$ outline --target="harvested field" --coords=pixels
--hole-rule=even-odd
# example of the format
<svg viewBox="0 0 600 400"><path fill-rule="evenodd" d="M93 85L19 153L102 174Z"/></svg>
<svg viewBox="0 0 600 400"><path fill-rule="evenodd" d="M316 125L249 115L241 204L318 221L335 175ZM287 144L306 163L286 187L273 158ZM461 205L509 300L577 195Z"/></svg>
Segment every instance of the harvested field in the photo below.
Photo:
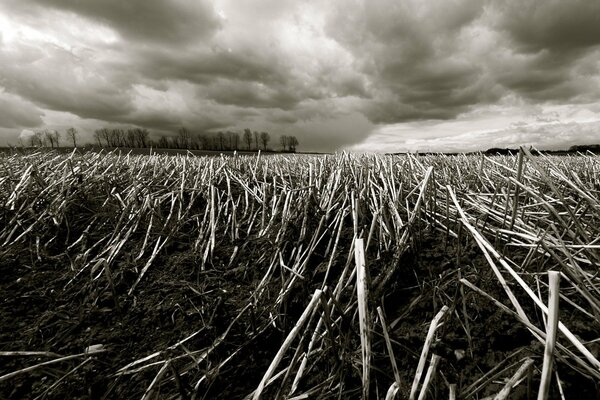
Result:
<svg viewBox="0 0 600 400"><path fill-rule="evenodd" d="M248 155L209 157L39 152L0 155L0 398L39 399L87 398L198 399L273 399L446 398L479 399L503 394L512 399L532 398L545 389L544 398L600 398L600 157L592 155L542 156L523 150L516 156L457 155L391 156L341 154L328 156Z"/></svg>

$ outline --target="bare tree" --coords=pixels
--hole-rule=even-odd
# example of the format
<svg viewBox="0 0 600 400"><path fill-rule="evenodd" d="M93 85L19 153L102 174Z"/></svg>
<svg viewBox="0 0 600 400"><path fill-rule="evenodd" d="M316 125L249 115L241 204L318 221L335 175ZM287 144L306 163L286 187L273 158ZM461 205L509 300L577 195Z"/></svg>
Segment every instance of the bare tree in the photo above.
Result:
<svg viewBox="0 0 600 400"><path fill-rule="evenodd" d="M51 131L49 130L44 130L45 138L52 148L61 146L60 145L60 133L56 130Z"/></svg>
<svg viewBox="0 0 600 400"><path fill-rule="evenodd" d="M201 142L198 134L192 134L190 138L190 149L197 150L199 150L201 146Z"/></svg>
<svg viewBox="0 0 600 400"><path fill-rule="evenodd" d="M147 129L143 128L136 128L135 131L136 140L137 144L137 147L141 147L144 148L148 146L149 131Z"/></svg>
<svg viewBox="0 0 600 400"><path fill-rule="evenodd" d="M201 134L200 137L201 146L203 150L210 150L212 145L210 138L205 134Z"/></svg>
<svg viewBox="0 0 600 400"><path fill-rule="evenodd" d="M51 131L49 130L44 130L42 139L45 145L49 144L52 148L57 147L59 147L60 143L60 133L56 130Z"/></svg>
<svg viewBox="0 0 600 400"><path fill-rule="evenodd" d="M113 147L122 147L126 146L126 134L124 130L122 129L116 128L111 130L111 138L112 136Z"/></svg>
<svg viewBox="0 0 600 400"><path fill-rule="evenodd" d="M102 128L101 130L100 128L100 133L101 137L104 141L105 142L107 147L110 147L111 145L111 140L110 131L106 128Z"/></svg>
<svg viewBox="0 0 600 400"><path fill-rule="evenodd" d="M282 151L287 151L288 143L288 136L284 135L283 134L280 138L280 143L282 147Z"/></svg>
<svg viewBox="0 0 600 400"><path fill-rule="evenodd" d="M125 141L126 147L131 147L129 148L137 147L136 144L137 144L136 137L136 129L132 128L131 128L126 131L125 136Z"/></svg>
<svg viewBox="0 0 600 400"><path fill-rule="evenodd" d="M116 129L109 129L107 130L107 134L109 141L109 147L118 147L119 140L118 135L118 133Z"/></svg>
<svg viewBox="0 0 600 400"><path fill-rule="evenodd" d="M263 150L267 151L267 147L270 140L270 136L268 132L261 132L260 135L260 139L262 143L263 147Z"/></svg>
<svg viewBox="0 0 600 400"><path fill-rule="evenodd" d="M107 128L105 128L105 138L107 139L108 147L115 147L115 136L112 130Z"/></svg>
<svg viewBox="0 0 600 400"><path fill-rule="evenodd" d="M93 134L93 136L98 146L101 147L102 145L101 139L101 135L100 130L95 130Z"/></svg>
<svg viewBox="0 0 600 400"><path fill-rule="evenodd" d="M102 129L97 129L95 130L94 131L93 136L95 140L97 145L100 147L102 147L103 143L102 144L103 136Z"/></svg>
<svg viewBox="0 0 600 400"><path fill-rule="evenodd" d="M55 142L54 134L52 131L48 130L44 130L44 137L47 142L48 143L49 143L51 148L54 148Z"/></svg>
<svg viewBox="0 0 600 400"><path fill-rule="evenodd" d="M67 137L70 139L73 144L73 147L77 147L77 142L78 132L74 127L70 127L66 132Z"/></svg>
<svg viewBox="0 0 600 400"><path fill-rule="evenodd" d="M49 143L49 142L48 138L46 134L46 129L45 131L39 132L41 137L41 146L44 147L48 147Z"/></svg>
<svg viewBox="0 0 600 400"><path fill-rule="evenodd" d="M223 150L224 150L225 134L221 131L220 130L217 134L218 145L218 149L222 151Z"/></svg>
<svg viewBox="0 0 600 400"><path fill-rule="evenodd" d="M165 136L160 136L157 144L159 148L168 148L169 146L169 141L167 137Z"/></svg>
<svg viewBox="0 0 600 400"><path fill-rule="evenodd" d="M288 139L289 146L289 150L292 152L296 152L296 147L299 143L297 138L294 136L290 136Z"/></svg>
<svg viewBox="0 0 600 400"><path fill-rule="evenodd" d="M248 151L249 150L251 149L252 141L252 132L248 128L244 129L243 139L247 146Z"/></svg>
<svg viewBox="0 0 600 400"><path fill-rule="evenodd" d="M258 131L254 131L253 134L255 145L255 150L259 150L259 146L260 134Z"/></svg>
<svg viewBox="0 0 600 400"><path fill-rule="evenodd" d="M233 145L232 136L230 131L228 131L224 133L224 134L226 142L226 147L228 150L232 150L233 149Z"/></svg>
<svg viewBox="0 0 600 400"><path fill-rule="evenodd" d="M56 147L60 147L61 134L59 131L55 130L54 129L53 134L54 142L56 146Z"/></svg>
<svg viewBox="0 0 600 400"><path fill-rule="evenodd" d="M228 132L230 143L230 148L233 150L238 150L239 148L240 137L238 133L236 132L230 132L232 131Z"/></svg>
<svg viewBox="0 0 600 400"><path fill-rule="evenodd" d="M40 147L44 146L44 137L43 133L38 131L38 132L33 133L35 134L30 137L30 146L33 147Z"/></svg>
<svg viewBox="0 0 600 400"><path fill-rule="evenodd" d="M188 149L189 147L191 135L190 131L186 128L185 127L181 127L178 132L177 143L178 141L178 146L179 148Z"/></svg>

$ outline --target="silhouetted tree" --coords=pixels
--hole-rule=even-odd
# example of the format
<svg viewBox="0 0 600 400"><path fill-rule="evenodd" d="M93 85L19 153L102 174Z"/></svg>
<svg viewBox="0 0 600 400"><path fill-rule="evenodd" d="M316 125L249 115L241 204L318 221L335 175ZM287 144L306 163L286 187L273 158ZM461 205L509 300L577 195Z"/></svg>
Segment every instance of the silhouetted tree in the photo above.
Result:
<svg viewBox="0 0 600 400"><path fill-rule="evenodd" d="M244 129L243 139L247 146L248 151L249 150L251 149L252 141L252 132L248 128Z"/></svg>
<svg viewBox="0 0 600 400"><path fill-rule="evenodd" d="M102 146L100 130L95 130L93 134L93 136L98 146L100 147Z"/></svg>
<svg viewBox="0 0 600 400"><path fill-rule="evenodd" d="M107 130L108 134L109 142L109 147L121 147L122 145L122 140L123 138L121 134L121 130L116 128L111 129Z"/></svg>
<svg viewBox="0 0 600 400"><path fill-rule="evenodd" d="M116 132L112 129L106 129L106 136L108 139L108 147L117 147L117 145L118 141Z"/></svg>
<svg viewBox="0 0 600 400"><path fill-rule="evenodd" d="M209 150L211 146L210 139L205 135L207 134L199 134L198 137L199 145L202 150Z"/></svg>
<svg viewBox="0 0 600 400"><path fill-rule="evenodd" d="M289 150L292 152L296 152L296 147L299 143L296 137L294 136L289 136L288 141L289 146Z"/></svg>
<svg viewBox="0 0 600 400"><path fill-rule="evenodd" d="M200 135L196 134L192 134L190 138L190 149L197 150L199 150L201 147Z"/></svg>
<svg viewBox="0 0 600 400"><path fill-rule="evenodd" d="M116 144L117 147L125 147L126 145L126 131L123 129L118 128L113 130L115 136Z"/></svg>
<svg viewBox="0 0 600 400"><path fill-rule="evenodd" d="M126 147L130 147L131 148L136 147L136 138L135 129L131 128L129 130L128 128L125 134L125 141Z"/></svg>
<svg viewBox="0 0 600 400"><path fill-rule="evenodd" d="M282 151L287 151L288 143L288 136L282 135L280 138L280 143L282 147Z"/></svg>
<svg viewBox="0 0 600 400"><path fill-rule="evenodd" d="M48 130L44 130L43 133L43 140L50 144L51 147L54 147L54 144L52 134L53 133Z"/></svg>
<svg viewBox="0 0 600 400"><path fill-rule="evenodd" d="M177 139L178 147L184 149L188 149L189 147L190 142L191 134L187 128L183 127L181 127L178 132L178 137Z"/></svg>
<svg viewBox="0 0 600 400"><path fill-rule="evenodd" d="M165 136L160 136L157 143L159 148L168 148L169 146L169 141L167 137Z"/></svg>
<svg viewBox="0 0 600 400"><path fill-rule="evenodd" d="M230 142L230 148L233 150L238 150L239 148L240 137L238 133L236 132L229 131L228 134Z"/></svg>
<svg viewBox="0 0 600 400"><path fill-rule="evenodd" d="M56 147L60 147L61 135L60 131L54 130L52 135L55 143Z"/></svg>
<svg viewBox="0 0 600 400"><path fill-rule="evenodd" d="M136 128L135 131L136 142L138 147L140 147L144 148L148 146L148 142L149 134L148 130L144 128Z"/></svg>
<svg viewBox="0 0 600 400"><path fill-rule="evenodd" d="M109 132L107 128L102 128L94 131L96 132L94 133L97 138L98 142L98 143L102 148L102 144L103 140L106 145L106 146L110 146L110 136Z"/></svg>
<svg viewBox="0 0 600 400"><path fill-rule="evenodd" d="M263 150L267 151L267 146L270 140L270 136L268 132L261 132L260 136L260 140L261 140L263 146Z"/></svg>
<svg viewBox="0 0 600 400"><path fill-rule="evenodd" d="M106 128L102 128L101 132L102 136L106 143L106 146L109 147L111 146L111 138L110 131Z"/></svg>
<svg viewBox="0 0 600 400"><path fill-rule="evenodd" d="M255 150L259 150L259 146L260 134L258 131L254 131L253 134L255 145Z"/></svg>
<svg viewBox="0 0 600 400"><path fill-rule="evenodd" d="M73 144L73 147L77 147L77 142L78 132L74 127L70 127L66 132L67 137L70 139Z"/></svg>
<svg viewBox="0 0 600 400"><path fill-rule="evenodd" d="M218 149L222 151L223 149L224 151L225 136L223 132L221 131L220 130L217 134L218 145Z"/></svg>
<svg viewBox="0 0 600 400"><path fill-rule="evenodd" d="M46 130L44 132L44 137L46 141L50 144L51 148L53 148L56 146L58 147L59 134L58 131L54 131Z"/></svg>
<svg viewBox="0 0 600 400"><path fill-rule="evenodd" d="M44 144L44 137L42 132L35 132L30 138L30 146L33 147L42 147Z"/></svg>

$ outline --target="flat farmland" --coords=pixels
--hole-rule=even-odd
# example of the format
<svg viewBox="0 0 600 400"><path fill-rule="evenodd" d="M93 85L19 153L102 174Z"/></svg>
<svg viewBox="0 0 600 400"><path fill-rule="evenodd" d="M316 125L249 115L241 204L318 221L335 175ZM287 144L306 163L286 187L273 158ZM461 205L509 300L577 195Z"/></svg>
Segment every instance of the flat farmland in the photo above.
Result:
<svg viewBox="0 0 600 400"><path fill-rule="evenodd" d="M530 398L543 391L545 398L598 398L600 387L600 157L589 154L548 156L523 149L515 156L459 155L226 155L216 156L33 152L0 154L0 398L285 399L337 399Z"/></svg>

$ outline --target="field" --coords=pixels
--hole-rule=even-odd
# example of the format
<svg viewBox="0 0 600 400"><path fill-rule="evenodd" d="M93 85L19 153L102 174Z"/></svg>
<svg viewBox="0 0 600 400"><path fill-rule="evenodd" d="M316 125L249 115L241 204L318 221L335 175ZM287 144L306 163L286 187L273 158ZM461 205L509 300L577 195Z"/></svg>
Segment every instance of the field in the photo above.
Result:
<svg viewBox="0 0 600 400"><path fill-rule="evenodd" d="M0 398L185 399L314 399L436 399L531 398L548 388L542 398L600 398L600 157L592 155L544 156L523 150L516 156L455 155L295 155L193 157L180 155L64 154L51 151L0 154Z"/></svg>

